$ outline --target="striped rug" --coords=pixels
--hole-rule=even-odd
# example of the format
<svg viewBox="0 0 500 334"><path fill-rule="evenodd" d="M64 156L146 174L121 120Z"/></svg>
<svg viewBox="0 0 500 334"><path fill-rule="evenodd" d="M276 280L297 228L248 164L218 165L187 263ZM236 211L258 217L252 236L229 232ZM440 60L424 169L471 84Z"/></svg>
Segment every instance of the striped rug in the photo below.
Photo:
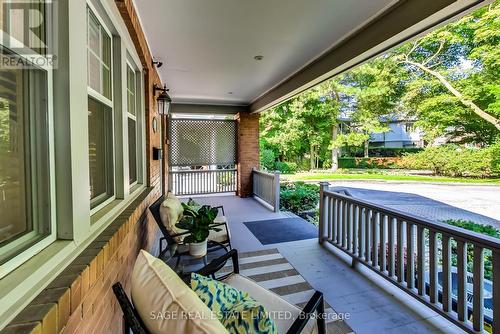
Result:
<svg viewBox="0 0 500 334"><path fill-rule="evenodd" d="M268 249L252 252L240 253L239 258L240 274L250 278L263 287L270 290L279 295L290 303L302 308L312 296L314 292L312 288L292 265L281 255L277 249ZM354 333L344 320L340 320L336 312L325 302L325 310L327 317L327 333L332 334L341 334ZM232 270L232 264L230 260L228 263L220 272L228 272Z"/></svg>

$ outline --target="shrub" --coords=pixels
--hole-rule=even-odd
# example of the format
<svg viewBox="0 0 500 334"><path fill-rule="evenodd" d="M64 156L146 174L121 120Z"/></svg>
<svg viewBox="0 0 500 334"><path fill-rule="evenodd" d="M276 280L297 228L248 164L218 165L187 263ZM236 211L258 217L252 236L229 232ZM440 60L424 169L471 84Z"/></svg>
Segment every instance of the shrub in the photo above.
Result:
<svg viewBox="0 0 500 334"><path fill-rule="evenodd" d="M430 147L421 152L413 154L407 154L402 160L401 167L413 169L430 169L437 175L441 175L457 177L490 177L499 174L498 154L500 150L498 143L488 148L480 149L461 148L455 145L445 145L434 147Z"/></svg>
<svg viewBox="0 0 500 334"><path fill-rule="evenodd" d="M280 208L283 210L292 212L296 214L306 211L315 209L319 202L319 186L314 184L307 184L303 182L297 182L291 183L282 183L280 186Z"/></svg>
<svg viewBox="0 0 500 334"><path fill-rule="evenodd" d="M394 157L376 158L377 157L371 158L361 158L347 157L345 158L339 158L339 168L366 168L370 169L377 168L398 168L401 158Z"/></svg>
<svg viewBox="0 0 500 334"><path fill-rule="evenodd" d="M399 148L383 147L369 147L369 157L401 157L408 153L415 153L419 152L423 150L422 148L410 147ZM343 147L342 150L342 155L348 157L364 157L364 149L361 147Z"/></svg>
<svg viewBox="0 0 500 334"><path fill-rule="evenodd" d="M292 174L296 172L297 170L297 164L292 162L281 162L279 161L274 164L274 168L284 174Z"/></svg>
<svg viewBox="0 0 500 334"><path fill-rule="evenodd" d="M264 168L265 170L272 171L275 169L275 161L276 159L274 151L269 149L262 149L264 150L260 150L260 164L261 168Z"/></svg>

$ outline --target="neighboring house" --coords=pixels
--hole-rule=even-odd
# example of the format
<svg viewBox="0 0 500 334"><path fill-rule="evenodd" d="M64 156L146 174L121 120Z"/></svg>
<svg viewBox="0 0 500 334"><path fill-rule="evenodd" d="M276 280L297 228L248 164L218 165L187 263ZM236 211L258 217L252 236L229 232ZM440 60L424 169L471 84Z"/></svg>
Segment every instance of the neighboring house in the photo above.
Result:
<svg viewBox="0 0 500 334"><path fill-rule="evenodd" d="M393 119L385 122L388 122L389 131L384 133L374 133L370 134L370 146L373 147L401 148L410 147L424 147L423 131L415 126L415 119ZM338 118L341 122L340 127L340 132L343 133L349 131L348 124L352 122L350 118L346 117Z"/></svg>
<svg viewBox="0 0 500 334"><path fill-rule="evenodd" d="M370 146L394 148L417 147L424 147L423 132L414 126L415 121L401 120L397 120L389 122L388 126L390 130L384 133L372 133L370 136Z"/></svg>

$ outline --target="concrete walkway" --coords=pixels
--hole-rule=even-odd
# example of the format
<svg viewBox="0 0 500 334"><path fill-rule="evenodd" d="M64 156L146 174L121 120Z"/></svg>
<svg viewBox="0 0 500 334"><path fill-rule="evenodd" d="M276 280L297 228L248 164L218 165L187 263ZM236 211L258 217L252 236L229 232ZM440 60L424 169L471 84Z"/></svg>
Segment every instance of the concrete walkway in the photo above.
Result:
<svg viewBox="0 0 500 334"><path fill-rule="evenodd" d="M500 186L494 185L439 184L431 183L375 181L334 181L329 184L335 189L347 189L353 196L392 208L433 220L441 221L451 219L469 220L480 224L491 225L500 229Z"/></svg>

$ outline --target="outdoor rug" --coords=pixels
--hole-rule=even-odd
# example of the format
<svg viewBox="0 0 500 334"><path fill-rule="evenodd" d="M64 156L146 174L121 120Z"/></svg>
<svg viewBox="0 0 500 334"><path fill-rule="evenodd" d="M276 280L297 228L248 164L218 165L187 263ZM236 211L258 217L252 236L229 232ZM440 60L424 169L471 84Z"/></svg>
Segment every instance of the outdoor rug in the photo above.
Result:
<svg viewBox="0 0 500 334"><path fill-rule="evenodd" d="M247 222L243 223L259 241L264 245L300 240L318 238L318 230L314 225L301 218L281 218L283 219L266 220Z"/></svg>
<svg viewBox="0 0 500 334"><path fill-rule="evenodd" d="M240 274L250 278L263 287L272 291L280 296L284 299L300 308L304 307L314 293L313 289L292 265L281 255L277 249L268 249L252 252L240 253L239 258ZM353 331L331 307L325 302L325 308L327 327L327 333L332 334L342 334L353 333ZM220 274L226 273L232 271L232 262L228 261L225 267L221 269Z"/></svg>

